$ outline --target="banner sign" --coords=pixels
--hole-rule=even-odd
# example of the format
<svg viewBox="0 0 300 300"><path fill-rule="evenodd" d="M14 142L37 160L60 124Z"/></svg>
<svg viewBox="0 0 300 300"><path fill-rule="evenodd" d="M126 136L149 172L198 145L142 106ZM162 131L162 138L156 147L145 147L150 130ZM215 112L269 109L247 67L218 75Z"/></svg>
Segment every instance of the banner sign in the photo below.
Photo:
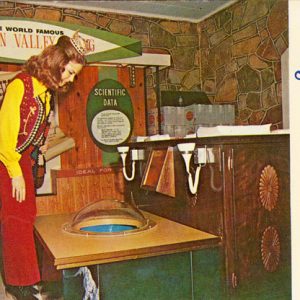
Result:
<svg viewBox="0 0 300 300"><path fill-rule="evenodd" d="M90 135L95 143L103 150L109 152L115 152L117 146L127 141L130 137L132 130L134 117L132 104L130 96L128 92L119 81L111 79L106 79L97 83L90 92L87 104L87 123Z"/></svg>
<svg viewBox="0 0 300 300"><path fill-rule="evenodd" d="M105 31L73 24L68 24L60 22L46 22L29 19L14 18L0 17L0 61L7 62L22 63L33 55L37 55L46 47L56 43L57 39L62 35L72 36L76 30L79 30L80 34L86 41L87 48L90 52L86 57L87 62L97 62L113 60L122 58L139 56L142 52L141 42L135 39Z"/></svg>

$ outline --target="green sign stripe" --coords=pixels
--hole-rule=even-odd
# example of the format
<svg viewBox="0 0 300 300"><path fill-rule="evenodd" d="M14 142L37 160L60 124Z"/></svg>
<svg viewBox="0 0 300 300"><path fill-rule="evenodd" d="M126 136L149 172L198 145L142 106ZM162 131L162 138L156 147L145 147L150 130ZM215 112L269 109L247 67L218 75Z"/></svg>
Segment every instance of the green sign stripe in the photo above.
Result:
<svg viewBox="0 0 300 300"><path fill-rule="evenodd" d="M103 80L108 79L118 80L118 75L117 68L115 67L109 67L103 66L98 68L98 75L99 81Z"/></svg>
<svg viewBox="0 0 300 300"><path fill-rule="evenodd" d="M107 61L110 60L125 58L131 57L135 57L139 55L140 55L138 47L138 44L134 44L126 47L120 47L113 49L88 55L86 55L86 58L87 62Z"/></svg>
<svg viewBox="0 0 300 300"><path fill-rule="evenodd" d="M102 163L103 167L106 167L114 165L118 163L119 161L119 154L116 152L109 152L103 151L102 154Z"/></svg>
<svg viewBox="0 0 300 300"><path fill-rule="evenodd" d="M0 57L0 62L12 63L17 64L24 64L24 60L14 59L12 58Z"/></svg>

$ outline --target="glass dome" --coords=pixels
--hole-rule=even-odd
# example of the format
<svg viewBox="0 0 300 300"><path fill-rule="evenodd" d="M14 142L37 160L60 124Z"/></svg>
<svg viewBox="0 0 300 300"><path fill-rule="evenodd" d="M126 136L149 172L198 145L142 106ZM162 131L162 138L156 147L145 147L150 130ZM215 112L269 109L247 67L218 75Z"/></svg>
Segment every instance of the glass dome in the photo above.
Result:
<svg viewBox="0 0 300 300"><path fill-rule="evenodd" d="M70 233L88 235L99 235L103 236L120 235L124 235L136 233L149 229L155 226L155 222L146 218L138 208L129 203L117 200L99 200L101 201L94 202L86 206L76 213L70 222L63 225L63 230Z"/></svg>

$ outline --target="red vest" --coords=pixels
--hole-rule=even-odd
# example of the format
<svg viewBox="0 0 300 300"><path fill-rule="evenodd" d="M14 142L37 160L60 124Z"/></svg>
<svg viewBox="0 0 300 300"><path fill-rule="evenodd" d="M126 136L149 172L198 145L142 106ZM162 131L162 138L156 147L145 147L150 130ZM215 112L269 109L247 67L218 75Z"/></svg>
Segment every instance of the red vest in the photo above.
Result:
<svg viewBox="0 0 300 300"><path fill-rule="evenodd" d="M32 78L29 74L25 73L19 73L15 78L21 79L24 84L24 93L20 108L20 126L16 150L19 153L21 153L27 149L31 145L39 145L43 144L46 137L48 133L50 123L46 112L45 106L38 96L34 98Z"/></svg>

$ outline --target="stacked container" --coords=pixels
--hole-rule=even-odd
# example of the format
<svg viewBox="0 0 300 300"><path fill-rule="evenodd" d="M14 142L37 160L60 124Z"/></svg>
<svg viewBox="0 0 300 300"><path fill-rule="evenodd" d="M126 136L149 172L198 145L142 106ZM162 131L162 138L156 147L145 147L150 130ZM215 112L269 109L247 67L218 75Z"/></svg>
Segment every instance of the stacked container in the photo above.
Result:
<svg viewBox="0 0 300 300"><path fill-rule="evenodd" d="M188 106L165 106L161 107L161 133L176 137L183 137L189 134L195 133L198 127L202 126L211 127L219 125L234 125L235 121L235 114L234 105L227 104L221 105L192 104Z"/></svg>

